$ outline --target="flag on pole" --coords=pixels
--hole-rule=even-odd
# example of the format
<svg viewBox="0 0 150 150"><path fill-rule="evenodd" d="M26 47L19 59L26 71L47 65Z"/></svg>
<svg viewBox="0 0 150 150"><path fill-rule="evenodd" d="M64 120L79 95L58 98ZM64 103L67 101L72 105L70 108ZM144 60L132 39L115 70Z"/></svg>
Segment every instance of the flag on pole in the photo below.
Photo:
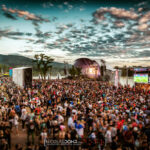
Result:
<svg viewBox="0 0 150 150"><path fill-rule="evenodd" d="M118 88L119 79L118 70L119 69L116 69L115 76L115 86Z"/></svg>

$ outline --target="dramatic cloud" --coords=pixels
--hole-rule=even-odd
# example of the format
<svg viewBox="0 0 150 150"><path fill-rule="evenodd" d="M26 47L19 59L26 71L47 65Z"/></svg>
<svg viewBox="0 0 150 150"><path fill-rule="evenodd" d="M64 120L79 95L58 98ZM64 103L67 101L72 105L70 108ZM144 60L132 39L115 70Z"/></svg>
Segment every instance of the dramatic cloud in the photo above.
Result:
<svg viewBox="0 0 150 150"><path fill-rule="evenodd" d="M138 18L138 14L133 10L131 10L129 11L124 9L112 7L110 8L102 8L98 9L94 14L93 12L93 17L94 15L95 19L101 20L104 20L105 18L104 14L108 13L109 14L116 18L122 19L126 19L135 20Z"/></svg>
<svg viewBox="0 0 150 150"><path fill-rule="evenodd" d="M22 39L26 40L28 38L25 38L25 36L30 37L28 36L32 36L32 33L28 33L20 32L11 31L11 29L2 29L4 30L0 29L0 38L4 37L7 38L17 40L21 40L19 39L23 40Z"/></svg>
<svg viewBox="0 0 150 150"><path fill-rule="evenodd" d="M97 3L91 7L89 3L86 7L85 5L86 1L80 0L80 4L73 5L72 1L65 1L57 2L55 1L43 3L42 0L41 5L37 6L37 12L45 14L50 18L51 22L49 25L43 22L49 22L49 20L40 15L34 14L29 11L24 10L32 10L35 6L33 8L29 5L22 10L20 9L12 9L10 4L6 6L2 5L3 15L8 18L3 18L8 22L12 22L9 26L6 24L0 28L0 37L3 41L6 38L13 39L13 43L19 40L23 40L17 43L21 47L21 42L26 45L30 45L32 48L25 48L23 44L22 52L29 55L43 52L47 54L56 53L57 59L61 54L61 59L69 59L73 61L73 58L77 57L90 57L99 59L103 58L109 61L114 59L120 62L124 62L129 60L134 62L134 60L138 61L142 56L142 61L145 57L148 62L150 55L150 10L148 3L142 3L138 5L133 5L129 7L121 4L113 5L108 5L114 7L108 7L105 4L96 11L97 7L102 6L101 4L97 5ZM24 24L22 23L26 23L27 27L23 30ZM17 20L14 22L7 19ZM19 17L25 19L20 21ZM15 7L19 8L19 5ZM27 21L29 19L31 23ZM24 32L20 31L24 30ZM83 12L81 11L86 10ZM70 13L63 13L68 12Z"/></svg>
<svg viewBox="0 0 150 150"><path fill-rule="evenodd" d="M147 13L140 18L139 20L139 24L147 23L149 21L150 17L150 12Z"/></svg>
<svg viewBox="0 0 150 150"><path fill-rule="evenodd" d="M148 24L144 23L142 25L141 23L138 27L139 30L142 31L146 31L148 28Z"/></svg>
<svg viewBox="0 0 150 150"><path fill-rule="evenodd" d="M115 20L114 23L115 26L120 28L125 26L127 23L128 29L139 31L147 31L149 28L150 17L150 13L149 9L146 9L141 7L136 9L132 8L131 8L128 10L123 9L119 8L112 7L108 8L107 7L105 8L101 8L94 12L93 15L93 19L92 21L96 24L107 21L108 20L110 21ZM144 3L143 3L139 5L141 6L146 4ZM107 16L110 15L111 17L111 19Z"/></svg>
<svg viewBox="0 0 150 150"><path fill-rule="evenodd" d="M120 28L125 26L125 24L121 21L115 21L115 25L118 27L120 27Z"/></svg>
<svg viewBox="0 0 150 150"><path fill-rule="evenodd" d="M12 15L17 15L19 17L21 17L25 19L25 20L29 20L41 22L49 22L49 19L46 19L41 16L37 15L34 14L27 11L22 10L14 9L9 8L9 9L4 5L2 5L2 10L5 12L4 15L7 16L5 15L6 13L8 18L8 14L11 14L11 17L15 17L14 18L16 17Z"/></svg>
<svg viewBox="0 0 150 150"><path fill-rule="evenodd" d="M8 18L13 20L17 20L18 19L9 13L8 12L4 12L4 16Z"/></svg>

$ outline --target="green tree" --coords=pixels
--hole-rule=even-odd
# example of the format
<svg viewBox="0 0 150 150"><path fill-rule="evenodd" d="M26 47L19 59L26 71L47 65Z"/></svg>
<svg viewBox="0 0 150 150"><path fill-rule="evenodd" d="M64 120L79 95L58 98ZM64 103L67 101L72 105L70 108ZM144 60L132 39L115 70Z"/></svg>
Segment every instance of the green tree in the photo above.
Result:
<svg viewBox="0 0 150 150"><path fill-rule="evenodd" d="M125 76L129 75L127 76L132 77L134 75L134 71L132 67L128 67L127 69L127 66L123 66L121 69L121 76L125 77Z"/></svg>
<svg viewBox="0 0 150 150"><path fill-rule="evenodd" d="M127 67L125 66L124 65L121 69L121 76L125 77L126 75L127 77Z"/></svg>
<svg viewBox="0 0 150 150"><path fill-rule="evenodd" d="M128 76L131 77L134 75L134 70L131 66L128 70Z"/></svg>
<svg viewBox="0 0 150 150"><path fill-rule="evenodd" d="M110 81L110 75L106 74L104 77L104 81Z"/></svg>
<svg viewBox="0 0 150 150"><path fill-rule="evenodd" d="M81 76L82 71L81 73L81 68L78 67L74 69L76 69L76 74L78 77Z"/></svg>
<svg viewBox="0 0 150 150"><path fill-rule="evenodd" d="M100 69L101 73L101 76L104 76L106 72L106 64L105 60L101 59L100 62L101 60L101 65Z"/></svg>
<svg viewBox="0 0 150 150"><path fill-rule="evenodd" d="M72 68L69 69L69 74L72 76L70 77L75 77L76 73L76 69L73 65Z"/></svg>
<svg viewBox="0 0 150 150"><path fill-rule="evenodd" d="M117 66L115 66L114 69L121 69Z"/></svg>
<svg viewBox="0 0 150 150"><path fill-rule="evenodd" d="M1 63L0 66L0 72L1 74L2 67Z"/></svg>
<svg viewBox="0 0 150 150"><path fill-rule="evenodd" d="M49 56L48 56L44 54L39 54L41 55L35 55L34 57L34 61L32 62L36 63L37 68L41 76L44 77L45 80L48 71L52 69L52 65L50 64L55 60Z"/></svg>
<svg viewBox="0 0 150 150"><path fill-rule="evenodd" d="M9 66L4 64L1 64L0 67L0 72L2 73L10 72L9 71ZM2 71L3 71L4 72L2 72Z"/></svg>

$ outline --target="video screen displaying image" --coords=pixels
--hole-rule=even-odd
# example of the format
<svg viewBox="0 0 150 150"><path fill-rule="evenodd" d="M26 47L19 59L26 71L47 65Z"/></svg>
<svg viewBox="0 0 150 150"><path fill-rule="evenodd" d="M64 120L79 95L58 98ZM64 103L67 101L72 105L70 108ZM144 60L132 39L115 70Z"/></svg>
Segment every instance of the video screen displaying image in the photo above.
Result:
<svg viewBox="0 0 150 150"><path fill-rule="evenodd" d="M139 83L148 83L148 74L134 74L134 82Z"/></svg>

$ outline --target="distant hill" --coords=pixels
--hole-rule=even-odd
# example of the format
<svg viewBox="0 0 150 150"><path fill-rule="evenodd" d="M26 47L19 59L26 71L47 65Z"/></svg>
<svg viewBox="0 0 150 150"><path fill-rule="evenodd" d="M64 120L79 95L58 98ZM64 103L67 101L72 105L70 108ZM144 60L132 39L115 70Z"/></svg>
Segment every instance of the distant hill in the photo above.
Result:
<svg viewBox="0 0 150 150"><path fill-rule="evenodd" d="M0 64L2 64L7 65L12 67L17 66L22 66L23 65L28 66L32 66L32 59L22 56L18 55L4 55L0 54Z"/></svg>
<svg viewBox="0 0 150 150"><path fill-rule="evenodd" d="M22 66L31 66L33 65L32 61L33 63L33 59L29 58L19 55L4 55L0 54L0 64L2 64L7 65L11 67ZM54 62L52 63L53 67L53 68L62 69L64 68L64 63ZM69 67L71 66L69 63Z"/></svg>

